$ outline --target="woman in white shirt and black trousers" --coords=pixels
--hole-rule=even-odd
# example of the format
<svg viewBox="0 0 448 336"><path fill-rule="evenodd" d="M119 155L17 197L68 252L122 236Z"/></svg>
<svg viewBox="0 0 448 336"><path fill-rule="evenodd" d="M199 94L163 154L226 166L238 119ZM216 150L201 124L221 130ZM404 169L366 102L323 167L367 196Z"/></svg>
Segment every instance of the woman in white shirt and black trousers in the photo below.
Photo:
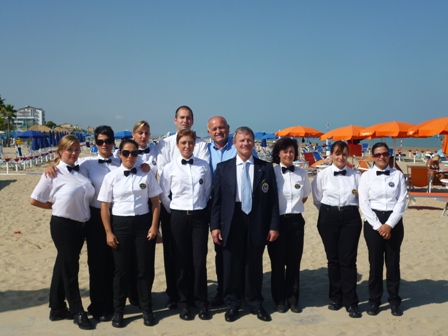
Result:
<svg viewBox="0 0 448 336"><path fill-rule="evenodd" d="M202 321L210 318L207 295L207 273L206 264L208 233L209 213L207 209L207 203L210 197L212 178L210 167L208 162L193 156L196 136L192 130L182 130L177 133L176 143L181 155L164 166L160 179L160 184L163 191L162 202L167 211L171 213L171 225L179 298L178 306L181 310L180 318L184 320L191 320L193 317L190 311L189 290L194 287L193 297L200 310L198 316ZM171 200L167 197L171 194Z"/></svg>
<svg viewBox="0 0 448 336"><path fill-rule="evenodd" d="M329 292L330 303L327 309L338 310L344 306L351 318L358 318L362 316L358 308L359 301L356 290L357 282L357 269L356 264L359 239L362 227L362 223L358 207L358 193L359 173L355 171L346 165L349 153L348 145L342 141L335 141L331 147L330 156L332 160L332 165L317 174L312 184L313 202L319 210L318 225L318 230L324 245L328 262Z"/></svg>
<svg viewBox="0 0 448 336"><path fill-rule="evenodd" d="M402 316L402 310L400 309L401 299L399 295L400 279L400 249L404 235L404 230L402 218L405 208L407 191L404 174L399 171L388 166L389 160L389 148L385 143L379 142L372 147L372 153L375 164L373 168L363 173L359 187L359 196L360 208L365 218L364 227L364 236L368 247L370 268L369 279L369 309L366 314L373 315L378 315L383 291L383 273L384 259L386 263L386 282L388 294L388 301L390 305L392 316Z"/></svg>
<svg viewBox="0 0 448 336"><path fill-rule="evenodd" d="M112 326L119 328L124 327L123 315L127 294L132 261L136 258L138 272L137 281L137 287L139 303L143 313L143 321L145 326L153 326L155 322L152 306L151 292L154 279L154 264L156 239L159 231L158 226L160 210L159 195L161 190L153 174L143 172L135 166L138 155L138 144L132 140L124 140L120 145L119 152L122 163L120 167L112 171L105 176L97 199L102 202L101 207L101 215L106 234L107 244L113 248L115 267L113 286L114 294L114 313L112 319Z"/></svg>
<svg viewBox="0 0 448 336"><path fill-rule="evenodd" d="M54 321L73 318L78 327L85 330L94 329L84 310L81 299L78 280L79 264L79 257L85 238L84 226L90 217L89 203L93 199L95 191L90 180L79 173L79 165L75 165L80 153L80 142L74 135L66 135L59 142L55 161L57 165L57 178L46 177L44 173L31 195L30 204L40 208L53 210L50 225L51 236L58 252L54 266L50 290L50 320ZM70 311L66 308L65 297L68 302Z"/></svg>
<svg viewBox="0 0 448 336"><path fill-rule="evenodd" d="M279 237L273 242L268 243L268 250L271 262L271 293L276 306L276 312L285 313L289 307L293 313L301 313L299 305L300 267L303 250L305 221L302 215L305 203L311 191L311 187L307 172L300 168L294 167L293 163L298 155L298 146L296 141L290 138L282 138L276 142L272 152L272 161L278 165L274 167L278 191L280 220Z"/></svg>

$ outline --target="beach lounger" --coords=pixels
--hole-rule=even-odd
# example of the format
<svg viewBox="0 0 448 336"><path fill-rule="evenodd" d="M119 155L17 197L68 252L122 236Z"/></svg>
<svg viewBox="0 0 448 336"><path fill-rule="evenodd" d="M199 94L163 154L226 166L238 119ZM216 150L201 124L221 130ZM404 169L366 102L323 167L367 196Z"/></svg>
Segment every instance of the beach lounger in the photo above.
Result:
<svg viewBox="0 0 448 336"><path fill-rule="evenodd" d="M410 191L408 194L408 199L406 207L407 209L411 201L412 201L414 205L416 202L416 198L432 198L439 201L443 201L448 202L448 192L416 192ZM441 217L448 217L448 216L445 216L446 213L448 209L448 203L447 203L442 213Z"/></svg>

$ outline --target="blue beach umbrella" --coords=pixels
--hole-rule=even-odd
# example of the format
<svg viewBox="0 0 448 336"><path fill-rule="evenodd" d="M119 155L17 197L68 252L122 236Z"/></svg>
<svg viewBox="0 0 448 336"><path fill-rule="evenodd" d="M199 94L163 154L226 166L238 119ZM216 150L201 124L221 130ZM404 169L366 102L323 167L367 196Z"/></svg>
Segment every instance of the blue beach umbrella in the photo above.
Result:
<svg viewBox="0 0 448 336"><path fill-rule="evenodd" d="M132 132L125 130L121 131L120 131L114 134L115 138L117 139L128 138L132 138Z"/></svg>

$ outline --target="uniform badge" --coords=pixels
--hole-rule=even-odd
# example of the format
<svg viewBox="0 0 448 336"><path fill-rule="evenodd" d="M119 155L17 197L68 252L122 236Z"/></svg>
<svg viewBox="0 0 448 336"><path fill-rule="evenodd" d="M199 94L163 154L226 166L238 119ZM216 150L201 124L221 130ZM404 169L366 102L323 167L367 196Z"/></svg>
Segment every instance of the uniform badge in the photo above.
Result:
<svg viewBox="0 0 448 336"><path fill-rule="evenodd" d="M269 186L267 182L265 181L267 180L263 180L262 183L262 184L261 188L264 193L267 193L269 189Z"/></svg>
<svg viewBox="0 0 448 336"><path fill-rule="evenodd" d="M392 187L396 186L395 185L393 182L389 182L389 186Z"/></svg>
<svg viewBox="0 0 448 336"><path fill-rule="evenodd" d="M199 181L199 185L200 183L202 186L203 182L203 179L200 179Z"/></svg>
<svg viewBox="0 0 448 336"><path fill-rule="evenodd" d="M355 189L353 189L352 192L353 195L357 196L358 195L358 191Z"/></svg>
<svg viewBox="0 0 448 336"><path fill-rule="evenodd" d="M157 164L155 160L153 160L152 163L153 166L156 166Z"/></svg>
<svg viewBox="0 0 448 336"><path fill-rule="evenodd" d="M295 189L300 189L301 187L301 185L297 183L297 184L294 185Z"/></svg>
<svg viewBox="0 0 448 336"><path fill-rule="evenodd" d="M141 189L145 189L146 188L146 184L142 183L139 185Z"/></svg>

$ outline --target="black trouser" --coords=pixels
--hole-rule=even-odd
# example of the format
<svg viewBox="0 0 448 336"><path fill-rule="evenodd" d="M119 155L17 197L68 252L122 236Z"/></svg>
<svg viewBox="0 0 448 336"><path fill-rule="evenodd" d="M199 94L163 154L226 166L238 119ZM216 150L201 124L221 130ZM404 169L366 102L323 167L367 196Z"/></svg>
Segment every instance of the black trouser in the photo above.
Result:
<svg viewBox="0 0 448 336"><path fill-rule="evenodd" d="M329 206L322 204L320 208L318 220L318 230L324 245L328 262L329 292L329 297L331 301L342 303L346 308L357 305L359 301L356 290L357 282L357 269L356 264L359 239L362 227L362 223L358 208L353 206L339 208Z"/></svg>
<svg viewBox="0 0 448 336"><path fill-rule="evenodd" d="M166 283L166 293L168 296L170 301L177 302L179 298L178 296L176 280L176 272L174 259L173 244L172 232L171 227L171 214L167 212L165 208L162 205L161 208L160 219L162 232L163 242L163 250L164 264Z"/></svg>
<svg viewBox="0 0 448 336"><path fill-rule="evenodd" d="M89 273L90 304L88 310L91 314L95 316L113 312L113 287L114 265L112 251L111 247L107 245L106 235L101 216L100 209L90 207L91 217L85 226Z"/></svg>
<svg viewBox="0 0 448 336"><path fill-rule="evenodd" d="M84 311L82 304L79 288L78 278L79 266L79 257L84 241L84 223L75 221L68 219L55 216L51 216L50 225L51 236L57 250L57 256L54 266L50 290L50 309L55 310L66 307L65 298L67 298L70 310L74 315Z"/></svg>
<svg viewBox="0 0 448 336"><path fill-rule="evenodd" d="M119 243L117 249L113 249L113 253L115 264L115 268L113 284L114 294L114 311L122 313L124 309L129 285L130 274L132 266L132 260L136 258L137 269L138 273L137 278L137 287L140 306L143 311L147 311L152 309L152 305L151 292L154 279L154 264L156 239L148 240L147 235L152 223L152 215L149 213L141 216L112 216L112 225L113 231Z"/></svg>
<svg viewBox="0 0 448 336"><path fill-rule="evenodd" d="M179 298L178 304L180 309L189 307L190 288L193 288L193 298L197 306L204 307L208 306L207 291L207 276L206 259L208 247L208 220L209 218L207 210L184 211L171 209L171 222L172 240L174 251L174 257L176 270L177 286ZM193 277L191 273L193 269Z"/></svg>
<svg viewBox="0 0 448 336"><path fill-rule="evenodd" d="M290 306L297 305L299 301L300 273L300 265L303 251L304 237L304 227L305 223L302 214L287 214L280 216L279 238L273 242L268 243L268 251L271 262L271 291L273 299L276 305L284 304L288 302Z"/></svg>
<svg viewBox="0 0 448 336"><path fill-rule="evenodd" d="M215 295L222 297L223 295L223 250L222 245L219 245L214 243L215 257L215 268L217 279L217 294Z"/></svg>
<svg viewBox="0 0 448 336"><path fill-rule="evenodd" d="M404 227L401 219L391 231L391 238L386 240L366 221L364 224L364 235L369 253L370 272L369 275L369 303L372 304L380 305L383 292L383 274L384 260L386 263L386 284L389 297L388 302L392 305L401 305L401 298L399 295L400 279L400 249L404 236ZM376 214L381 223L385 223L393 211L383 211L373 210Z"/></svg>
<svg viewBox="0 0 448 336"><path fill-rule="evenodd" d="M224 299L228 309L239 309L241 305L241 299L244 295L247 303L251 309L259 309L263 301L262 290L263 269L262 262L265 245L255 245L250 238L249 229L249 216L241 210L241 202L235 203L235 209L229 234L226 245L223 248L224 276Z"/></svg>

